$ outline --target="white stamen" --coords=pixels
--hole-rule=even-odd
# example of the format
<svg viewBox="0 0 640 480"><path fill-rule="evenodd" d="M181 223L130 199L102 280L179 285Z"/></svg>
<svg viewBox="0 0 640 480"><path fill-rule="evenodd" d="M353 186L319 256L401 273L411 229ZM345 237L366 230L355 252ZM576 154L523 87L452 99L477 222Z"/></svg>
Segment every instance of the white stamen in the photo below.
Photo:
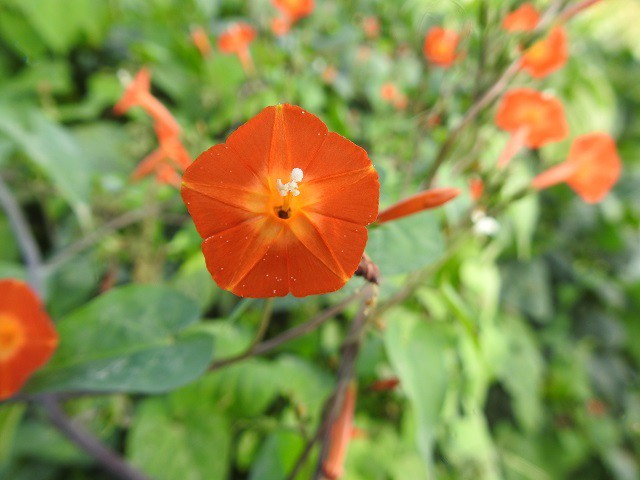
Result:
<svg viewBox="0 0 640 480"><path fill-rule="evenodd" d="M297 196L301 193L298 189L298 183L302 181L304 175L302 170L299 168L294 168L291 173L291 181L285 184L284 185L281 179L276 179L276 186L278 190L280 195L284 197L290 193L294 196Z"/></svg>

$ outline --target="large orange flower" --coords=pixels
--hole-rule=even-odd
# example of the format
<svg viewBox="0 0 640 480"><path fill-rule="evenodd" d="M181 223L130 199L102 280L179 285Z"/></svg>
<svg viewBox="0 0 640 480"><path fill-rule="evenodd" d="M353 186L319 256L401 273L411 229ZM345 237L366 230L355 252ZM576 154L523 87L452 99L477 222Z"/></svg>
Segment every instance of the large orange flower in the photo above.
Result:
<svg viewBox="0 0 640 480"><path fill-rule="evenodd" d="M568 184L586 203L596 203L603 199L615 184L620 176L622 166L614 140L606 133L593 133L578 137L573 141L567 160L538 175L532 182L532 186L539 190L564 182Z"/></svg>
<svg viewBox="0 0 640 480"><path fill-rule="evenodd" d="M568 135L568 125L566 120L562 103L554 97L528 88L517 88L506 93L499 104L495 120L498 127L511 133L510 139L500 156L498 163L498 167L505 167L516 153L524 146L531 148L538 148L552 142L560 141Z"/></svg>
<svg viewBox="0 0 640 480"><path fill-rule="evenodd" d="M439 27L433 27L426 36L423 47L423 52L426 58L429 62L444 68L451 66L460 55L456 52L460 38L460 36L457 32Z"/></svg>
<svg viewBox="0 0 640 480"><path fill-rule="evenodd" d="M547 37L536 42L524 53L521 63L522 69L526 71L534 78L542 78L559 69L566 63L568 56L568 41L565 29L561 26L554 27Z"/></svg>
<svg viewBox="0 0 640 480"><path fill-rule="evenodd" d="M6 399L19 391L31 374L45 364L52 355L58 345L58 337L53 324L36 295L24 282L12 279L0 280L0 400Z"/></svg>
<svg viewBox="0 0 640 480"><path fill-rule="evenodd" d="M329 132L321 120L298 107L285 104L266 108L233 133L224 144L214 146L200 155L184 174L182 195L199 233L204 239L202 246L208 269L219 286L241 296L256 297L284 296L290 292L297 297L330 292L341 288L357 269L367 240L367 225L376 219L379 196L379 184L377 174L364 150L338 134Z"/></svg>

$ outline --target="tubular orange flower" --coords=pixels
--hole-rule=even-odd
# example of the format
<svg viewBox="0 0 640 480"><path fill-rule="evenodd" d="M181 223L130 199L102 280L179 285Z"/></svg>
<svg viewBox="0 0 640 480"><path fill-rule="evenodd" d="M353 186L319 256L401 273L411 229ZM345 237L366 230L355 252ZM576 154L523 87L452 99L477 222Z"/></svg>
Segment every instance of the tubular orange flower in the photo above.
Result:
<svg viewBox="0 0 640 480"><path fill-rule="evenodd" d="M522 57L521 63L522 69L526 71L534 78L542 78L559 69L566 63L568 56L568 41L565 29L561 26L554 27L547 37L536 42L527 50Z"/></svg>
<svg viewBox="0 0 640 480"><path fill-rule="evenodd" d="M401 201L391 206L379 213L376 223L381 224L392 220L396 220L419 212L425 210L438 207L446 203L456 197L460 194L460 189L448 187L446 188L436 188L419 193Z"/></svg>
<svg viewBox="0 0 640 480"><path fill-rule="evenodd" d="M530 32L534 30L539 22L540 18L540 14L531 3L525 2L519 8L507 15L504 19L502 25L505 30L511 32Z"/></svg>
<svg viewBox="0 0 640 480"><path fill-rule="evenodd" d="M35 293L24 282L13 279L0 280L0 400L6 399L18 392L32 373L41 367L50 359L58 344L58 337L53 324Z"/></svg>
<svg viewBox="0 0 640 480"><path fill-rule="evenodd" d="M290 18L292 23L311 14L315 6L315 0L272 0L272 4L277 8L285 15Z"/></svg>
<svg viewBox="0 0 640 480"><path fill-rule="evenodd" d="M506 166L514 155L524 146L531 148L538 148L546 144L564 139L568 134L568 126L562 105L556 98L528 88L512 89L505 94L499 105L495 120L498 127L511 133L511 137L500 157L498 164L502 167Z"/></svg>
<svg viewBox="0 0 640 480"><path fill-rule="evenodd" d="M139 106L146 110L149 115L158 123L163 125L167 130L171 130L176 133L180 133L180 128L177 122L166 107L156 98L150 93L150 71L146 68L142 68L136 75L126 88L124 94L116 104L113 109L116 114L124 114L131 108L135 106Z"/></svg>
<svg viewBox="0 0 640 480"><path fill-rule="evenodd" d="M182 196L199 233L204 239L202 246L208 270L219 286L240 296L256 297L283 296L289 293L299 297L330 292L341 288L357 269L367 240L366 226L374 220L378 210L379 186L377 174L364 150L338 134L329 132L323 122L299 107L286 104L268 107L234 132L224 144L214 146L200 155L183 176Z"/></svg>
<svg viewBox="0 0 640 480"><path fill-rule="evenodd" d="M458 57L456 51L460 38L459 34L452 30L445 29L441 27L433 27L428 33L425 39L423 47L423 52L427 60L434 64L444 68L451 66Z"/></svg>
<svg viewBox="0 0 640 480"><path fill-rule="evenodd" d="M620 176L622 164L618 154L614 140L606 133L593 133L577 137L573 142L566 161L553 167L534 178L532 185L535 189L540 190L560 183L565 182L587 203L596 203L603 199L615 184Z"/></svg>
<svg viewBox="0 0 640 480"><path fill-rule="evenodd" d="M250 43L255 39L257 34L254 28L246 23L240 22L232 25L218 38L218 47L222 53L232 53L238 56L245 72L249 74L255 70L249 48Z"/></svg>
<svg viewBox="0 0 640 480"><path fill-rule="evenodd" d="M199 51L204 58L208 57L212 52L212 47L210 42L209 37L204 29L200 25L191 31L191 38L193 43Z"/></svg>
<svg viewBox="0 0 640 480"><path fill-rule="evenodd" d="M323 463L322 469L325 476L330 480L338 480L344 473L344 463L346 459L347 451L349 443L353 436L354 431L353 422L355 408L357 389L355 382L351 381L346 390L339 414L331 426L329 448L327 456Z"/></svg>

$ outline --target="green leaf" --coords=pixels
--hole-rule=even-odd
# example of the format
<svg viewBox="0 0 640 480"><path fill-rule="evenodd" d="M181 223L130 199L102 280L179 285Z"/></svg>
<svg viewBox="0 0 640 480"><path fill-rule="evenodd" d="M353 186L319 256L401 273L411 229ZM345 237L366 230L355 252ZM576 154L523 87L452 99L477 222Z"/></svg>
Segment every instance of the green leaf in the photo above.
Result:
<svg viewBox="0 0 640 480"><path fill-rule="evenodd" d="M22 417L26 407L23 405L17 404L15 405L10 405L0 406L0 470L5 466L12 452L13 444L17 428Z"/></svg>
<svg viewBox="0 0 640 480"><path fill-rule="evenodd" d="M305 443L299 434L290 432L280 431L272 434L267 438L260 451L249 476L249 480L284 480L293 468L298 457L301 453L304 447ZM296 478L311 478L311 471L306 476L303 474Z"/></svg>
<svg viewBox="0 0 640 480"><path fill-rule="evenodd" d="M383 276L387 276L407 273L418 270L437 261L441 256L444 250L444 241L436 215L431 212L425 212L395 221L390 222L374 228L370 232L367 247L367 252L375 263L380 267Z"/></svg>
<svg viewBox="0 0 640 480"><path fill-rule="evenodd" d="M448 383L448 374L445 361L449 342L442 325L436 324L429 324L416 314L405 309L397 308L386 313L387 326L384 339L390 361L400 380L403 389L406 393L416 418L416 441L419 451L428 467L432 469L433 461L432 457L437 427L440 423L440 418Z"/></svg>
<svg viewBox="0 0 640 480"><path fill-rule="evenodd" d="M59 348L49 365L36 376L30 384L30 391L54 391L77 390L104 391L161 392L176 388L197 378L205 371L212 357L212 341L210 336L205 334L180 335L182 330L197 321L200 309L196 303L175 290L162 286L143 286L133 285L111 291L78 310L58 323L57 327L61 340Z"/></svg>
<svg viewBox="0 0 640 480"><path fill-rule="evenodd" d="M210 405L196 410L184 410L178 414L165 399L151 399L144 402L137 412L127 442L127 458L136 466L156 480L221 480L226 479L229 466L231 436L227 421L213 410Z"/></svg>

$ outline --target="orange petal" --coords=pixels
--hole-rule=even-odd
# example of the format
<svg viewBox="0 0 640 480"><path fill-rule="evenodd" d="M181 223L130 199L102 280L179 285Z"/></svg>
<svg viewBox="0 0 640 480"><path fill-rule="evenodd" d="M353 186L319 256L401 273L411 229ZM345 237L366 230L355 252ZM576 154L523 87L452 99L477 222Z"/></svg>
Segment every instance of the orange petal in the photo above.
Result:
<svg viewBox="0 0 640 480"><path fill-rule="evenodd" d="M311 14L315 5L315 0L272 0L273 5L277 8L294 22L302 18Z"/></svg>
<svg viewBox="0 0 640 480"><path fill-rule="evenodd" d="M535 29L540 19L540 15L533 5L527 2L522 4L519 8L507 15L504 19L502 25L504 29L510 32L531 32Z"/></svg>
<svg viewBox="0 0 640 480"><path fill-rule="evenodd" d="M446 68L452 65L458 57L456 51L461 36L457 32L439 27L433 27L426 36L423 47L423 53L428 61L440 67Z"/></svg>
<svg viewBox="0 0 640 480"><path fill-rule="evenodd" d="M136 168L131 175L133 179L137 180L155 171L165 158L164 152L160 149L156 149L144 158Z"/></svg>
<svg viewBox="0 0 640 480"><path fill-rule="evenodd" d="M619 179L621 173L622 163L618 154L614 140L608 135L604 133L594 133L578 137L574 140L568 156L567 163L577 167L576 171L567 181L568 185L581 196L586 203L596 203L603 199Z"/></svg>
<svg viewBox="0 0 640 480"><path fill-rule="evenodd" d="M144 66L135 76L131 83L127 86L123 95L119 101L116 104L113 109L116 114L123 114L132 107L138 104L140 96L150 91L150 71Z"/></svg>
<svg viewBox="0 0 640 480"><path fill-rule="evenodd" d="M0 280L0 400L8 398L19 391L32 373L44 365L52 355L58 345L58 337L54 326L38 298L24 282L11 279Z"/></svg>
<svg viewBox="0 0 640 480"><path fill-rule="evenodd" d="M460 190L456 188L438 188L422 192L396 203L383 211L379 213L377 221L379 224L398 219L417 213L421 211L438 207L458 196L460 194Z"/></svg>
<svg viewBox="0 0 640 480"><path fill-rule="evenodd" d="M561 26L554 27L546 38L537 41L523 54L521 65L523 70L527 71L533 78L542 78L564 66L568 58L568 41L565 29Z"/></svg>

